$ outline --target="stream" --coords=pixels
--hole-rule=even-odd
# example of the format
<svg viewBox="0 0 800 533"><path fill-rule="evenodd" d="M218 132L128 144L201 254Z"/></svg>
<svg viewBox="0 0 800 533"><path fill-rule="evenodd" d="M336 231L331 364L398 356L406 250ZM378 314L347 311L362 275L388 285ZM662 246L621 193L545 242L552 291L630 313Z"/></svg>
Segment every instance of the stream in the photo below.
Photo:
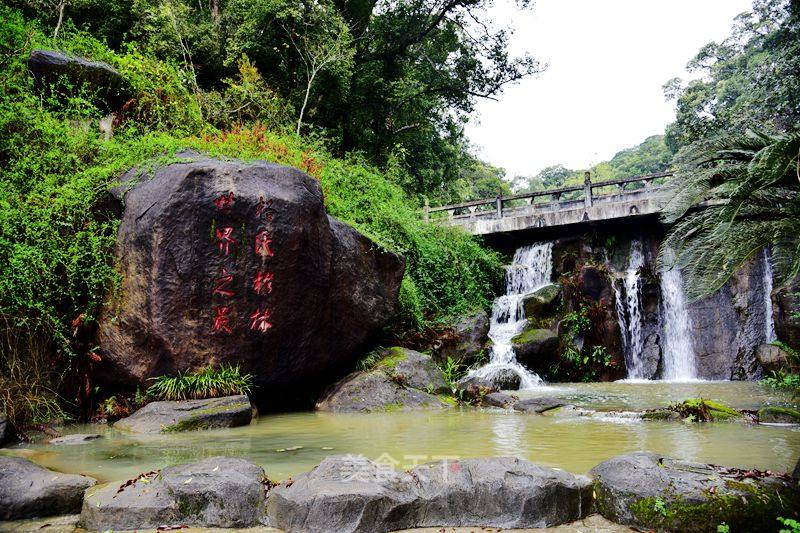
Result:
<svg viewBox="0 0 800 533"><path fill-rule="evenodd" d="M622 453L647 450L683 459L739 467L791 471L800 455L800 427L757 425L733 422L693 424L636 420L624 413L663 406L691 397L711 398L736 408L754 409L764 405L792 405L791 396L752 382L639 383L620 383L556 384L531 391L514 391L519 397L556 396L583 409L597 411L592 417L559 410L539 415L525 414L499 409L466 407L440 411L345 414L305 412L261 416L249 426L230 429L159 435L126 435L102 424L68 426L68 433L101 433L106 437L83 445L65 446L18 444L0 452L26 457L42 465L64 472L86 474L105 482L123 480L154 469L216 455L241 456L262 465L271 479L284 479L309 470L330 454L359 454L401 468L437 459L511 455L576 473L584 473L603 460Z"/></svg>

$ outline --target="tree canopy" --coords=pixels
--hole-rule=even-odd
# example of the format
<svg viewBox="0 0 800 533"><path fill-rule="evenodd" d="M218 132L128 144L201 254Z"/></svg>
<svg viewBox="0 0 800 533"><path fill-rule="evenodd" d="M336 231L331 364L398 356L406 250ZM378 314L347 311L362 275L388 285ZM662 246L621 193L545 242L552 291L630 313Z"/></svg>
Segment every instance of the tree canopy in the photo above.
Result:
<svg viewBox="0 0 800 533"><path fill-rule="evenodd" d="M285 108L295 113L294 122L303 132L321 135L338 155L358 151L383 169L396 164L404 170L401 184L408 193L433 198L453 198L456 182L462 178L462 165L472 166L463 128L478 98L496 98L505 86L542 69L531 56L512 57L508 49L510 28L496 28L487 15L493 0L325 0L299 3L281 0L9 0L13 4L53 28L63 13L64 23L85 29L119 51L131 47L181 65L199 91L221 90L236 73L242 60L256 68L263 77L265 87L285 100Z"/></svg>
<svg viewBox="0 0 800 533"><path fill-rule="evenodd" d="M676 102L676 121L667 128L667 142L673 152L693 142L726 133L739 134L750 128L777 134L800 123L800 3L789 0L755 0L753 9L738 16L730 36L720 43L711 42L703 47L687 66L699 78L686 82L676 77L664 85L665 94Z"/></svg>

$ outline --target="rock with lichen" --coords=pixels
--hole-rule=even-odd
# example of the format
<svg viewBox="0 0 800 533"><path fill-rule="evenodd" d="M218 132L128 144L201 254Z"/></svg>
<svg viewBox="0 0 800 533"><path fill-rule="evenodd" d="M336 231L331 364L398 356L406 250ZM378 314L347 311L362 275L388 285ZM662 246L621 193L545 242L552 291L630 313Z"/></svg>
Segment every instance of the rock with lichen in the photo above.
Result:
<svg viewBox="0 0 800 533"><path fill-rule="evenodd" d="M595 480L596 509L608 520L646 530L702 532L717 531L717 524L727 523L732 531L775 531L775 517L797 518L800 507L800 487L788 476L676 460L652 453L641 452L611 458L590 471Z"/></svg>

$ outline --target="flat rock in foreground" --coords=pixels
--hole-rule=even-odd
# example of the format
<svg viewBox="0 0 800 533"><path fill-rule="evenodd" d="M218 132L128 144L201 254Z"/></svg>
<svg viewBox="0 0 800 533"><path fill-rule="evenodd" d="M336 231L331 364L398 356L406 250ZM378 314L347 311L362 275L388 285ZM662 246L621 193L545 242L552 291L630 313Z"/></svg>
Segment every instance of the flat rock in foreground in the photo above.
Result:
<svg viewBox="0 0 800 533"><path fill-rule="evenodd" d="M122 484L112 483L87 492L81 513L81 524L84 528L95 531L155 528L161 525L181 524L225 528L254 526L259 524L263 514L265 498L264 471L258 466L242 459L223 457L213 457L193 463L166 468L158 472L151 472Z"/></svg>
<svg viewBox="0 0 800 533"><path fill-rule="evenodd" d="M235 427L250 424L253 414L251 403L246 395L238 395L219 398L200 400L170 401L160 401L150 403L135 412L130 416L115 422L114 427L121 430L139 433L151 433L172 432L219 428Z"/></svg>
<svg viewBox="0 0 800 533"><path fill-rule="evenodd" d="M507 528L544 527L574 520L587 515L591 507L591 482L587 479L513 458L495 458L436 462L420 466L409 472L399 472L386 465L378 464L358 456L337 456L327 458L311 472L300 476L290 484L281 484L271 491L267 506L269 525L291 531L318 532L379 532L418 527L448 527L477 525Z"/></svg>
<svg viewBox="0 0 800 533"><path fill-rule="evenodd" d="M58 473L39 466L26 459L15 457L0 456L0 520L6 520L74 513L80 509L85 490L94 485L96 481L90 477Z"/></svg>
<svg viewBox="0 0 800 533"><path fill-rule="evenodd" d="M775 517L796 518L800 507L800 491L795 480L774 475L750 477L740 470L677 460L650 453L641 452L616 457L602 463L590 471L595 479L596 509L608 519L622 524L660 531L716 531L716 526L724 522L729 525L731 531L772 531L777 529Z"/></svg>

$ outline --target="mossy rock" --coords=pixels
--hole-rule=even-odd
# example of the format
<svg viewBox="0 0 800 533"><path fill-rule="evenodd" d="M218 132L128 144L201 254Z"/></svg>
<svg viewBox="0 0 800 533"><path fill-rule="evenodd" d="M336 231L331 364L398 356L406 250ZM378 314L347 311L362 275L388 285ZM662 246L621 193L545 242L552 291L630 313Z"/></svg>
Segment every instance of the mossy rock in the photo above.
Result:
<svg viewBox="0 0 800 533"><path fill-rule="evenodd" d="M530 329L526 329L512 338L512 344L518 345L545 341L556 335L551 330L542 328L532 328Z"/></svg>
<svg viewBox="0 0 800 533"><path fill-rule="evenodd" d="M239 395L219 398L200 400L170 401L151 402L128 417L117 421L114 425L117 429L139 433L154 433L190 431L241 426L249 424L253 417L253 408L247 396Z"/></svg>
<svg viewBox="0 0 800 533"><path fill-rule="evenodd" d="M758 419L759 423L797 424L800 424L800 412L794 409L783 407L765 407L758 410Z"/></svg>
<svg viewBox="0 0 800 533"><path fill-rule="evenodd" d="M392 380L401 385L435 394L450 392L451 388L447 382L441 370L429 355L401 347L391 347L381 352L383 358L375 365L375 370L380 370L386 373Z"/></svg>
<svg viewBox="0 0 800 533"><path fill-rule="evenodd" d="M800 489L795 482L775 476L765 476L752 479L743 477L734 469L677 460L650 453L641 452L616 457L602 463L590 471L595 480L596 508L606 519L645 530L664 531L714 532L723 521L730 526L730 531L773 531L777 529L776 516L796 518L800 509Z"/></svg>
<svg viewBox="0 0 800 533"><path fill-rule="evenodd" d="M561 300L562 288L561 284L549 284L539 289L533 293L525 297L523 301L523 307L525 311L525 316L530 319L535 318L539 319L546 318L551 318L555 313Z"/></svg>
<svg viewBox="0 0 800 533"><path fill-rule="evenodd" d="M697 422L713 421L740 420L744 418L744 414L736 410L717 402L700 398L691 398L670 407L669 409L680 414L682 418Z"/></svg>
<svg viewBox="0 0 800 533"><path fill-rule="evenodd" d="M528 327L511 339L515 351L517 360L522 364L531 369L539 373L544 372L547 368L556 358L559 342L558 337L552 330L532 327Z"/></svg>
<svg viewBox="0 0 800 533"><path fill-rule="evenodd" d="M676 412L669 409L653 409L655 410L650 410L643 413L642 419L648 421L674 421L681 420L680 414Z"/></svg>
<svg viewBox="0 0 800 533"><path fill-rule="evenodd" d="M402 362L407 360L408 356L406 349L401 347L391 347L381 351L382 358L377 362L376 367L387 369L394 369Z"/></svg>

